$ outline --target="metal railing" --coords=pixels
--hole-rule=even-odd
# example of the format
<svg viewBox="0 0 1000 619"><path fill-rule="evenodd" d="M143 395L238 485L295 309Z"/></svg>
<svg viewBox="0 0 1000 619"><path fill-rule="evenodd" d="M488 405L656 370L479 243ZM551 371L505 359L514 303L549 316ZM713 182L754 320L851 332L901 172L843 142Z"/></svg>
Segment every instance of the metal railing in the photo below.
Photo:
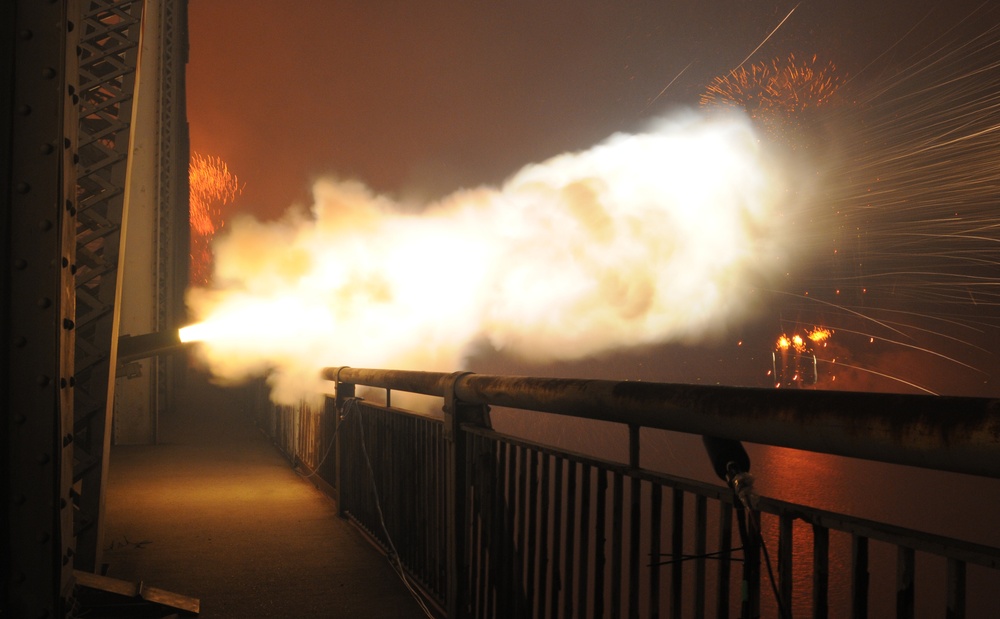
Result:
<svg viewBox="0 0 1000 619"><path fill-rule="evenodd" d="M933 608L931 616L967 617L967 568L982 569L1000 585L1000 549L762 497L746 510L730 488L643 469L639 464L639 429L655 428L1000 478L1000 409L997 401L971 398L748 389L643 383L330 368L323 373L337 388L325 410L271 409L271 432L287 454L328 483L341 511L382 547L444 617L683 617L832 616L882 616L873 603L873 580L889 581L896 617L916 617L918 585L941 589L944 608ZM490 407L546 412L623 424L629 429L628 461L615 462L497 433L490 423ZM389 406L393 391L443 398L443 417L421 415ZM385 391L385 405L354 397L361 385ZM941 563L939 582L916 576L919 564ZM835 574L832 555L846 552L846 575ZM793 583L801 567L808 567L809 591ZM847 591L831 590L832 581L846 581ZM763 569L773 567L773 585ZM757 523L764 537L751 535Z"/></svg>

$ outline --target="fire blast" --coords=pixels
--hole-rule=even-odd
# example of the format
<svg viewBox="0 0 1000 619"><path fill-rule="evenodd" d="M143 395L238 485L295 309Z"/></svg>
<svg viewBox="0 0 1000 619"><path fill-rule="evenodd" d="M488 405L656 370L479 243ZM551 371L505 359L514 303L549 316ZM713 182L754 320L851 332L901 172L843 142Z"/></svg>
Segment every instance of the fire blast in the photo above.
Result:
<svg viewBox="0 0 1000 619"><path fill-rule="evenodd" d="M292 210L280 222L262 223L248 218L232 220L227 234L216 240L214 286L189 291L191 313L201 322L185 331L184 339L202 341L200 352L214 374L229 381L268 372L275 401L288 402L320 392L319 368L330 365L447 371L460 368L472 345L487 345L536 360L579 358L622 347L706 338L721 325L741 321L754 309L748 291L778 276L795 250L781 224L782 201L792 194L745 119L724 115L706 119L693 115L660 122L642 134L617 134L587 151L561 155L523 168L500 187L462 190L417 211L354 181L323 180L315 184L311 213Z"/></svg>

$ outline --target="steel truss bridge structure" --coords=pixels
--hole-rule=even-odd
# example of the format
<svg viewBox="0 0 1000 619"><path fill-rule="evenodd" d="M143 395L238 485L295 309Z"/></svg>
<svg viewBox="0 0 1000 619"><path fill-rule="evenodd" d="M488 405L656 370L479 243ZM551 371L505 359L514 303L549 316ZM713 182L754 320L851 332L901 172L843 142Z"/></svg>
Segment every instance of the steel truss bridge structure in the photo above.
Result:
<svg viewBox="0 0 1000 619"><path fill-rule="evenodd" d="M113 417L116 400L131 397L130 410L141 410L140 441L155 441L156 412L168 405L175 372L172 359L148 360L129 369L136 382L116 387L118 338L128 330L146 332L180 327L188 268L188 150L184 82L186 55L186 0L16 0L0 6L0 38L4 92L0 113L0 169L4 170L1 244L4 254L2 329L7 348L2 373L5 417L0 436L3 452L4 539L0 547L5 606L11 616L64 616L73 598L74 570L96 572L101 566L103 491L112 436L125 440L134 420ZM130 325L121 319L123 305L142 318ZM126 288L145 298L139 303L127 301ZM126 252L126 230L135 236ZM130 200L130 192L142 193L142 199Z"/></svg>

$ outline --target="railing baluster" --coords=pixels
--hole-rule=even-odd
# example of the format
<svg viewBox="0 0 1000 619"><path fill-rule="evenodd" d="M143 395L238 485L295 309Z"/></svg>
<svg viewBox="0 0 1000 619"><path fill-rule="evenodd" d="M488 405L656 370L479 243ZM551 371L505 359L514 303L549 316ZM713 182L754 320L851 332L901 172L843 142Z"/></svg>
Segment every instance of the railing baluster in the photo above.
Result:
<svg viewBox="0 0 1000 619"><path fill-rule="evenodd" d="M538 583L536 592L535 615L540 618L545 616L545 609L547 605L547 574L550 562L549 536L550 524L550 498L551 492L550 463L551 457L547 454L540 454L541 459L541 473L540 522L538 546L539 550L538 561Z"/></svg>
<svg viewBox="0 0 1000 619"><path fill-rule="evenodd" d="M594 573L593 600L594 604L593 615L596 619L600 619L604 614L604 606L606 555L606 509L608 480L606 471L596 468L597 488L595 504L594 553Z"/></svg>
<svg viewBox="0 0 1000 619"><path fill-rule="evenodd" d="M778 582L780 601L786 609L791 609L792 596L793 550L793 518L790 514L784 513L779 516L778 557Z"/></svg>
<svg viewBox="0 0 1000 619"><path fill-rule="evenodd" d="M640 615L639 603L640 569L640 537L642 524L641 513L642 484L638 478L633 477L631 481L630 510L630 539L628 553L629 574L628 579L628 609L630 619L638 619Z"/></svg>
<svg viewBox="0 0 1000 619"><path fill-rule="evenodd" d="M535 576L538 553L537 538L538 502L539 483L538 478L538 464L539 452L531 450L529 456L528 477L529 481L528 486L529 501L528 502L526 562L527 560L525 596L529 606L526 610L530 616L535 604Z"/></svg>
<svg viewBox="0 0 1000 619"><path fill-rule="evenodd" d="M575 590L574 583L574 551L576 544L575 534L576 512L577 463L569 460L567 468L566 530L565 537L566 542L565 559L562 582L564 595L563 606L563 614L566 619L574 618L573 609L574 595ZM581 565L586 563L586 552L581 552ZM581 514L586 510L580 509Z"/></svg>
<svg viewBox="0 0 1000 619"><path fill-rule="evenodd" d="M899 545L897 553L896 607L896 613L897 619L913 619L915 611L914 601L915 573L915 553L913 549Z"/></svg>
<svg viewBox="0 0 1000 619"><path fill-rule="evenodd" d="M812 593L813 619L827 619L829 602L828 590L829 570L829 530L821 525L813 524L813 568Z"/></svg>
<svg viewBox="0 0 1000 619"><path fill-rule="evenodd" d="M528 552L526 551L528 498L528 486L527 473L529 448L522 447L518 450L517 481L517 496L515 513L516 517L516 536L513 543L513 549L516 559L514 563L514 590L511 592L515 601L515 610L519 615L527 610L523 606L524 598L523 593L527 588L524 578L527 570Z"/></svg>
<svg viewBox="0 0 1000 619"><path fill-rule="evenodd" d="M658 619L660 615L660 565L662 561L661 536L662 501L662 487L658 484L652 484L650 496L650 525L649 580L649 611L648 616L652 619Z"/></svg>
<svg viewBox="0 0 1000 619"><path fill-rule="evenodd" d="M949 559L947 567L947 600L946 619L964 619L966 616L966 562L955 559Z"/></svg>
<svg viewBox="0 0 1000 619"><path fill-rule="evenodd" d="M672 495L672 518L671 527L672 531L671 544L672 561L671 566L671 590L670 594L671 608L671 617L681 617L682 608L683 562L684 564L683 543L684 491L674 488Z"/></svg>
<svg viewBox="0 0 1000 619"><path fill-rule="evenodd" d="M589 519L591 508L591 468L590 464L584 464L581 469L580 516L580 521L578 537L579 541L579 567L577 577L578 584L576 589L577 599L577 610L575 616L586 616L588 605L587 597L589 569L591 565L589 549L589 542L591 535L589 528Z"/></svg>
<svg viewBox="0 0 1000 619"><path fill-rule="evenodd" d="M733 507L730 503L720 502L719 519L719 535L718 544L720 554L719 559L717 582L716 609L716 619L728 619L730 614L730 585L733 559L732 552Z"/></svg>
<svg viewBox="0 0 1000 619"><path fill-rule="evenodd" d="M484 465L488 467L484 472L483 479L483 491L484 495L481 504L484 519L482 533L486 540L486 544L481 551L480 563L482 574L482 586L480 610L480 617L494 616L493 598L495 591L497 576L492 570L496 557L495 539L491 539L495 532L495 523L497 516L495 507L497 499L496 481L499 474L497 461L498 443L483 437L482 446L485 454Z"/></svg>
<svg viewBox="0 0 1000 619"><path fill-rule="evenodd" d="M851 615L853 619L868 619L868 591L869 583L868 560L868 538L858 535L852 535L852 554L851 563L852 567L851 586Z"/></svg>
<svg viewBox="0 0 1000 619"><path fill-rule="evenodd" d="M706 563L705 554L707 550L707 498L701 495L697 495L695 505L695 548L696 562L694 607L694 618L699 619L704 619L706 603Z"/></svg>
<svg viewBox="0 0 1000 619"><path fill-rule="evenodd" d="M621 612L623 559L622 555L623 549L623 505L624 501L623 486L623 476L619 473L613 473L612 521L611 532L612 539L610 587L611 591L611 601L610 618L619 619Z"/></svg>
<svg viewBox="0 0 1000 619"><path fill-rule="evenodd" d="M497 507L500 497L501 480L503 472L503 463L501 458L502 444L497 441L489 441L489 445L492 452L490 463L492 467L486 480L484 490L485 494L483 508L488 521L484 529L489 541L486 551L488 562L484 562L484 596L482 617L496 616L499 611L496 600L500 576L495 569L498 565L497 531L500 518Z"/></svg>
<svg viewBox="0 0 1000 619"><path fill-rule="evenodd" d="M512 572L513 558L510 542L513 532L511 526L512 522L511 511L513 507L505 497L512 497L515 458L513 453L514 447L507 443L501 443L501 474L498 485L494 515L497 524L493 542L494 546L498 548L499 561L496 596L496 607L498 616L511 615L512 591Z"/></svg>
<svg viewBox="0 0 1000 619"><path fill-rule="evenodd" d="M549 599L549 613L541 612L538 617L557 617L562 581L560 574L560 569L562 525L563 487L563 466L564 458L560 456L554 456L554 488L553 493L554 501L552 523L552 551L550 564L552 572L551 583L551 593Z"/></svg>

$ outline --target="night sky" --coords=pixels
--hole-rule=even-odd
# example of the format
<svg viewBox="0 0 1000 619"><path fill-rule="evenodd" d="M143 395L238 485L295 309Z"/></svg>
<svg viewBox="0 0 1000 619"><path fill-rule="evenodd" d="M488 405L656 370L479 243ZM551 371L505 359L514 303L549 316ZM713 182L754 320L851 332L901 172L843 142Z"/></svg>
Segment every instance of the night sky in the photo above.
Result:
<svg viewBox="0 0 1000 619"><path fill-rule="evenodd" d="M652 119L676 109L695 107L710 81L738 66L794 8L794 13L746 63L816 55L851 79L852 92L870 92L889 77L918 65L942 41L1000 19L992 7L962 22L982 2L861 2L762 2L758 0L688 2L335 2L304 0L293 4L256 0L192 0L190 4L190 62L188 70L188 111L193 151L223 158L244 187L232 210L274 219L293 203L308 205L312 180L323 175L360 179L375 190L406 199L431 200L461 188L499 183L526 164L588 147L617 131L640 131ZM538 369L485 352L471 362L475 372L587 375L664 381L767 385L773 341L780 332L830 316L804 316L801 302L778 308L704 346L663 346ZM996 310L961 308L963 326L941 337L919 338L929 329L941 334L948 307L929 300L913 314L934 314L938 319L911 318L907 334L885 339L907 342L853 358L941 392L998 396L994 373L998 344ZM857 375L855 387L896 390L901 384L879 385ZM916 347L934 347L941 355L916 354ZM824 280L824 271L814 269L802 277ZM961 356L961 364L942 359L943 354ZM996 282L998 268L981 273ZM803 293L798 282L788 292Z"/></svg>

